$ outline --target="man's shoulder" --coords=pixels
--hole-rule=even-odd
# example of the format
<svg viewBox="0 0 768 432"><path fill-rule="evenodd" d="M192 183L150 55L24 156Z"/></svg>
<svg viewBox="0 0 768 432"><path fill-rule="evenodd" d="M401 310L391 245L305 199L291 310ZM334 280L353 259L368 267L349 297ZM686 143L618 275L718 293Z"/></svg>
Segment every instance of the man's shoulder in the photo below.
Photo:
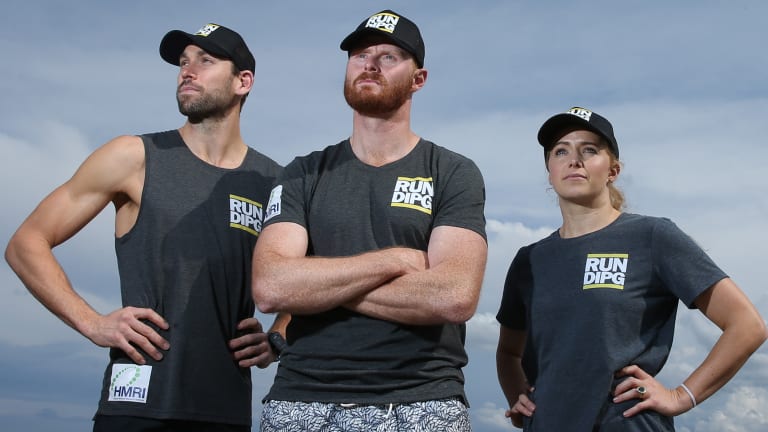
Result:
<svg viewBox="0 0 768 432"><path fill-rule="evenodd" d="M283 170L283 166L268 156L249 146L248 149L248 158L249 162L257 171L261 171L263 174L274 177L278 175Z"/></svg>
<svg viewBox="0 0 768 432"><path fill-rule="evenodd" d="M340 142L326 147L300 156L296 156L285 168L295 168L299 166L305 169L312 169L311 167L319 169L320 166L326 166L331 161L337 160L345 155L349 158L353 155L349 149L348 140L344 140Z"/></svg>
<svg viewBox="0 0 768 432"><path fill-rule="evenodd" d="M318 159L337 154L341 152L346 152L349 147L349 140L345 139L337 143L329 145L321 149L316 150L306 154L306 155L297 157L297 159Z"/></svg>
<svg viewBox="0 0 768 432"><path fill-rule="evenodd" d="M97 151L105 154L109 157L118 158L127 162L132 161L136 162L144 160L145 156L143 139L139 136L135 135L122 135L115 137L106 143L99 149Z"/></svg>
<svg viewBox="0 0 768 432"><path fill-rule="evenodd" d="M458 164L475 165L474 161L467 156L455 150L442 146L421 137L420 145L424 150L437 156L442 160L449 162Z"/></svg>
<svg viewBox="0 0 768 432"><path fill-rule="evenodd" d="M173 129L171 130L143 133L135 136L136 139L143 143L143 145L160 149L187 147L178 129Z"/></svg>
<svg viewBox="0 0 768 432"><path fill-rule="evenodd" d="M106 143L103 147L108 147L117 151L121 150L126 151L140 151L143 159L146 144L150 143L154 143L155 147L162 147L163 143L184 144L180 136L178 130L167 130L163 131L146 133L129 135L118 135Z"/></svg>

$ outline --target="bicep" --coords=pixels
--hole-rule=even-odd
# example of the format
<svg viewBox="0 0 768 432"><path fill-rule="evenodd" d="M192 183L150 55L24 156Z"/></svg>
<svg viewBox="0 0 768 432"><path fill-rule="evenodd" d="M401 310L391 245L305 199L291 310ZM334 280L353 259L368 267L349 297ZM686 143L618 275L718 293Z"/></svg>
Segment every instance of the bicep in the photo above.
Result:
<svg viewBox="0 0 768 432"><path fill-rule="evenodd" d="M432 231L428 249L429 265L431 270L440 267L442 271L446 271L456 275L475 279L483 277L487 258L487 244L484 238L478 233L468 229L450 226L439 226Z"/></svg>
<svg viewBox="0 0 768 432"><path fill-rule="evenodd" d="M762 320L754 306L744 293L731 279L726 277L717 282L701 294L694 302L697 308L710 320L721 329L725 329L728 325L738 319L753 316L758 320Z"/></svg>
<svg viewBox="0 0 768 432"><path fill-rule="evenodd" d="M76 233L99 213L119 193L129 193L128 188L132 181L138 178L137 174L143 166L143 148L139 137L119 137L109 142L92 153L83 163L69 180L56 189L42 201L25 222L23 227L44 237L53 246L60 244Z"/></svg>
<svg viewBox="0 0 768 432"><path fill-rule="evenodd" d="M520 358L522 357L526 341L527 335L526 331L509 328L502 325L501 324L500 329L497 352L506 356L510 356Z"/></svg>
<svg viewBox="0 0 768 432"><path fill-rule="evenodd" d="M59 187L46 197L22 224L17 234L26 237L33 236L42 239L52 248L64 242L76 233L96 215L106 204L98 206L91 197L79 194L77 191L73 191L70 183L65 183Z"/></svg>
<svg viewBox="0 0 768 432"><path fill-rule="evenodd" d="M306 229L302 226L296 223L290 222L279 222L265 227L260 234L255 246L254 259L255 263L262 259L266 259L270 257L292 258L303 257L306 255L308 246L308 235Z"/></svg>

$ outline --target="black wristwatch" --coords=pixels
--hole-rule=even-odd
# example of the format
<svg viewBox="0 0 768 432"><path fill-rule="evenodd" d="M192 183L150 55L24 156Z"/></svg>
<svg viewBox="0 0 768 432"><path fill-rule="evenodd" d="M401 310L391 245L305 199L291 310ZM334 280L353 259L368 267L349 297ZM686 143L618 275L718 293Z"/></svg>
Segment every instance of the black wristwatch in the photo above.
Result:
<svg viewBox="0 0 768 432"><path fill-rule="evenodd" d="M276 354L277 360L279 360L282 353L286 347L287 343L283 336L278 332L268 332L268 342L274 353Z"/></svg>

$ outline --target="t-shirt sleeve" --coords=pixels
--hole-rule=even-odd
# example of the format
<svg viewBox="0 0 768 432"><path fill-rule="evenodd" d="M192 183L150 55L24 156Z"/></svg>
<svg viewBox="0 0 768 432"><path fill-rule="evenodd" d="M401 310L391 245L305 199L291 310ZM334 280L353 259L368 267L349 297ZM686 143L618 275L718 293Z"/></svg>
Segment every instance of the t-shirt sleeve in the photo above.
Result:
<svg viewBox="0 0 768 432"><path fill-rule="evenodd" d="M498 322L505 327L517 330L525 330L527 327L527 317L525 304L523 297L523 292L530 292L531 283L532 281L529 257L529 247L525 247L520 249L509 267L505 281L500 307L496 317Z"/></svg>
<svg viewBox="0 0 768 432"><path fill-rule="evenodd" d="M306 202L305 195L306 183L310 177L306 174L305 158L296 158L284 168L278 177L270 194L265 221L265 226L279 222L294 222L307 228L306 213Z"/></svg>
<svg viewBox="0 0 768 432"><path fill-rule="evenodd" d="M689 308L694 308L694 302L699 295L719 281L727 276L712 260L700 246L689 236L677 227L671 220L660 217L658 223L654 226L652 249L655 270L666 287L674 294Z"/></svg>
<svg viewBox="0 0 768 432"><path fill-rule="evenodd" d="M437 209L434 222L434 227L445 225L469 229L476 232L486 239L484 210L485 200L485 189L482 175L478 167L470 159L461 158L453 169L449 170L445 183Z"/></svg>

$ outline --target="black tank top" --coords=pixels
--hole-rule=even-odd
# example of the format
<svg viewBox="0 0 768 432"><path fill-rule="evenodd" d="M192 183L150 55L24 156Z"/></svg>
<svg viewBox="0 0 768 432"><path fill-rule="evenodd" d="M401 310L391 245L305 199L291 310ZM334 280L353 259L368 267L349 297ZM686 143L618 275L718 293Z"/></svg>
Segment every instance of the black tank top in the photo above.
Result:
<svg viewBox="0 0 768 432"><path fill-rule="evenodd" d="M236 363L226 343L237 336L237 323L255 313L250 284L252 252L263 221L263 211L276 176L281 168L277 163L250 148L241 166L235 169L224 169L207 164L190 152L177 130L141 136L145 145L146 169L140 209L135 226L115 243L120 277L123 306L152 308L170 323L170 330L159 332L171 343L161 362L144 355L152 371L138 369L120 349L110 349L110 362L105 372L98 414L190 420L250 425L252 408L250 370L241 368Z"/></svg>

